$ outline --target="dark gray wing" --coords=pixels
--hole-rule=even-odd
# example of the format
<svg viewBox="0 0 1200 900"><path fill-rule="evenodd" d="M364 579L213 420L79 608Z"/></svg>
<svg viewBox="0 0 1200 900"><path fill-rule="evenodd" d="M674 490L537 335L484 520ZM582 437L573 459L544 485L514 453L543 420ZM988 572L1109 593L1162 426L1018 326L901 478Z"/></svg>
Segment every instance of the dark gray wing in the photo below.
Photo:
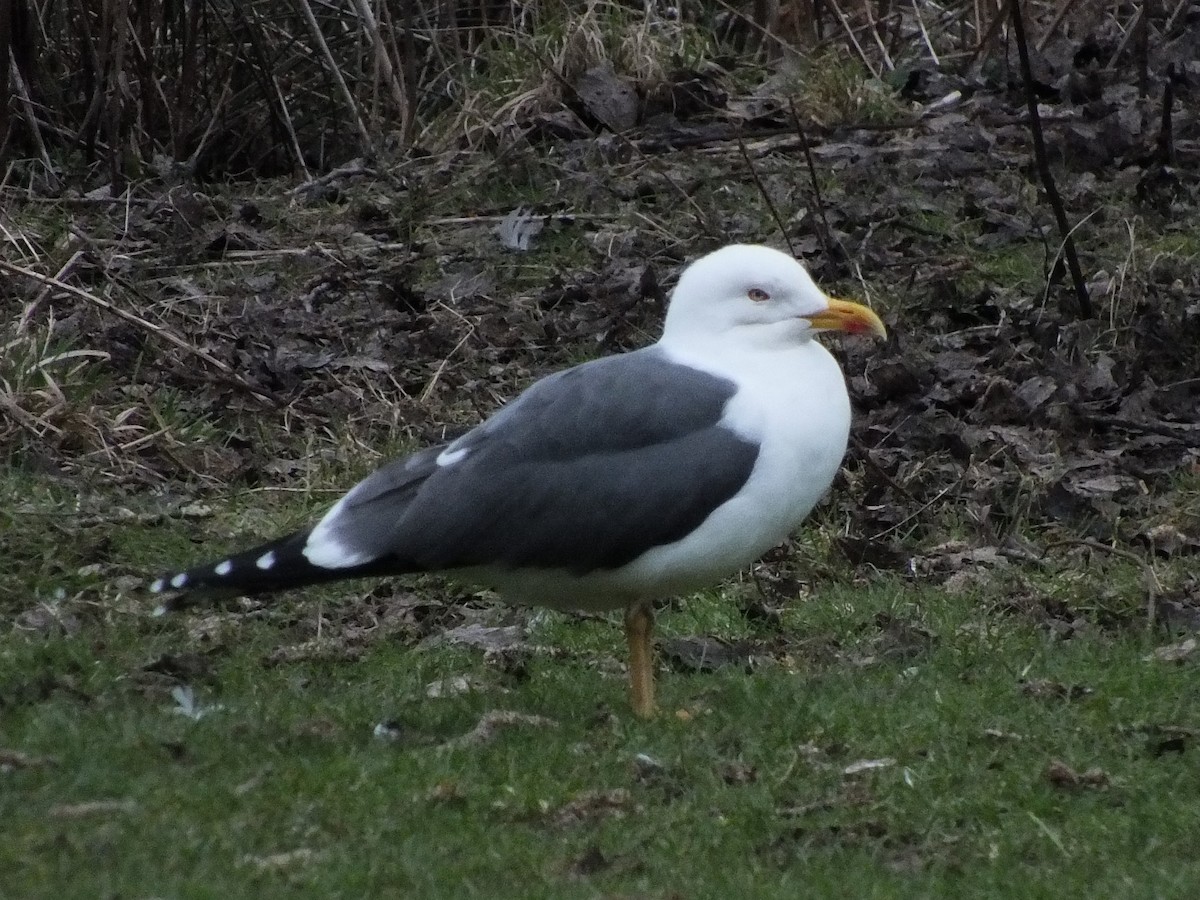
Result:
<svg viewBox="0 0 1200 900"><path fill-rule="evenodd" d="M731 381L673 363L654 347L578 366L541 380L494 416L447 447L428 450L382 468L358 485L326 524L328 536L376 570L386 557L397 571L483 566L561 568L578 574L619 567L652 548L682 539L745 484L757 459L758 446L718 424L737 386Z"/></svg>

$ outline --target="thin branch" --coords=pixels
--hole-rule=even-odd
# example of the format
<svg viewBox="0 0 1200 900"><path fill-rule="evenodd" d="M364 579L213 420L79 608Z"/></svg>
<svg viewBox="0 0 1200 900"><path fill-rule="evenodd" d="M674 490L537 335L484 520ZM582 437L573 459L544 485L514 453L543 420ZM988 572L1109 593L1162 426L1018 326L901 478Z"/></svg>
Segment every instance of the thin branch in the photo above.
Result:
<svg viewBox="0 0 1200 900"><path fill-rule="evenodd" d="M1105 66L1106 69L1111 69L1115 67L1117 61L1124 52L1130 40L1136 35L1145 11L1144 5L1138 7L1134 13L1129 25L1123 35L1122 39L1117 46L1109 58Z"/></svg>
<svg viewBox="0 0 1200 900"><path fill-rule="evenodd" d="M836 0L827 0L833 10L861 61L875 79L880 78L880 73L872 63L860 44L853 28L842 11Z"/></svg>
<svg viewBox="0 0 1200 900"><path fill-rule="evenodd" d="M1162 110L1159 134L1157 140L1157 150L1159 161L1162 165L1171 165L1174 160L1174 148L1172 118L1172 111L1174 96L1174 87L1176 76L1175 65L1172 61L1167 66L1163 91Z"/></svg>
<svg viewBox="0 0 1200 900"><path fill-rule="evenodd" d="M789 98L789 106L793 122L805 156L814 198L822 226L818 231L817 237L826 258L832 261L843 259L846 255L839 245L839 256L833 255L829 242L833 234L828 218L826 208L821 191L811 148L801 121L793 98Z"/></svg>
<svg viewBox="0 0 1200 900"><path fill-rule="evenodd" d="M248 383L225 363L203 350L190 344L168 329L127 311L104 299L56 278L0 260L0 271L4 271L30 279L44 285L51 286L94 305L149 333L165 340L186 353L200 359L220 372L230 384L254 396L263 402L277 406L282 405L278 399Z"/></svg>
<svg viewBox="0 0 1200 900"><path fill-rule="evenodd" d="M1078 314L1080 318L1094 318L1094 311L1078 260L1074 242L1061 198L1057 190L1049 164L1038 110L1029 54L1019 0L1009 0L1009 6L1024 84L1036 165L1062 237L1063 250L1074 285L1078 304Z"/></svg>
<svg viewBox="0 0 1200 900"><path fill-rule="evenodd" d="M941 62L934 48L929 34L920 11L920 3L916 0L912 0L912 5L913 9L923 41L927 49L931 59L935 66L941 67Z"/></svg>
<svg viewBox="0 0 1200 900"><path fill-rule="evenodd" d="M1065 18L1076 5L1077 0L1061 0L1052 20L1039 40L1035 43L1035 48L1039 53L1043 51Z"/></svg>
<svg viewBox="0 0 1200 900"><path fill-rule="evenodd" d="M318 22L307 0L298 0L297 5L305 21L326 65L326 69L342 97L348 112L357 129L364 148L373 155L377 155L375 145L363 119L359 108L325 39Z"/></svg>
<svg viewBox="0 0 1200 900"><path fill-rule="evenodd" d="M785 224L776 206L759 176L746 150L744 142L739 137L738 144L743 159L756 185L780 231L783 238L788 245L790 255L795 256L795 250Z"/></svg>
<svg viewBox="0 0 1200 900"><path fill-rule="evenodd" d="M16 330L16 335L22 335L27 331L35 313L38 307L50 293L53 286L52 284L46 284L33 300L26 305ZM83 251L77 249L55 275L54 279L60 281L66 278L75 267L84 257Z"/></svg>
<svg viewBox="0 0 1200 900"><path fill-rule="evenodd" d="M388 45L382 38L378 22L366 0L353 0L352 4L365 31L374 54L374 60L401 114L402 122L409 114L407 107L407 93L398 75L388 52Z"/></svg>
<svg viewBox="0 0 1200 900"><path fill-rule="evenodd" d="M57 192L59 187L58 179L39 126L30 93L18 66L15 53L10 47L8 58L0 63L9 69L14 88L23 108L26 126L44 166L47 182L52 192Z"/></svg>

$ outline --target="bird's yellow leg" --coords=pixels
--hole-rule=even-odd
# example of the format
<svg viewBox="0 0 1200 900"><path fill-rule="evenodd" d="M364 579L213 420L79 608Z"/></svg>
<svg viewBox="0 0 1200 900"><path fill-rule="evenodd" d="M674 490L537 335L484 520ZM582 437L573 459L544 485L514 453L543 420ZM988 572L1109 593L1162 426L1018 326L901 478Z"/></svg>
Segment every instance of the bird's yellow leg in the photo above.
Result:
<svg viewBox="0 0 1200 900"><path fill-rule="evenodd" d="M629 651L629 669L631 702L634 714L641 718L649 718L655 713L654 691L653 649L651 641L654 621L652 609L648 603L638 603L628 608L625 617L625 628Z"/></svg>

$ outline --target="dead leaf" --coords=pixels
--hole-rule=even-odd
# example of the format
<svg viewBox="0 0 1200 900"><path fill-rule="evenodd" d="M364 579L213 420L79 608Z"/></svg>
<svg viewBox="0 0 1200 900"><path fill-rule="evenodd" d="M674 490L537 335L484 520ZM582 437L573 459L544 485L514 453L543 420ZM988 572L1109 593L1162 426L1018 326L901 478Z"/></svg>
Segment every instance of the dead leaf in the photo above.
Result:
<svg viewBox="0 0 1200 900"><path fill-rule="evenodd" d="M852 566L869 566L881 570L903 571L907 569L909 564L909 555L902 549L891 543L853 535L835 537L834 544Z"/></svg>
<svg viewBox="0 0 1200 900"><path fill-rule="evenodd" d="M488 651L503 651L525 646L523 626L518 625L506 626L490 626L473 623L469 623L448 630L430 639L429 644L438 645L444 643L462 645Z"/></svg>
<svg viewBox="0 0 1200 900"><path fill-rule="evenodd" d="M938 644L938 637L930 631L914 621L884 611L875 616L873 622L881 631L874 642L877 653L887 659L897 661L909 661L931 651Z"/></svg>
<svg viewBox="0 0 1200 900"><path fill-rule="evenodd" d="M984 730L983 735L990 739L1000 741L1019 742L1025 740L1024 736L1018 733L1010 732L996 728L988 728Z"/></svg>
<svg viewBox="0 0 1200 900"><path fill-rule="evenodd" d="M742 785L755 783L758 779L758 770L752 765L740 760L732 760L722 763L718 768L718 773L725 783L731 785Z"/></svg>
<svg viewBox="0 0 1200 900"><path fill-rule="evenodd" d="M56 766L58 762L57 758L46 756L36 756L20 751L0 748L0 771L7 772L19 769L35 769Z"/></svg>
<svg viewBox="0 0 1200 900"><path fill-rule="evenodd" d="M135 812L138 808L138 804L132 799L112 799L83 802L72 804L58 804L49 808L47 815L52 818L65 819L78 819L101 815L110 815L116 813L129 814Z"/></svg>
<svg viewBox="0 0 1200 900"><path fill-rule="evenodd" d="M78 633L82 625L78 617L62 604L57 602L51 603L41 602L17 615L13 621L14 630L31 633L41 637L71 636Z"/></svg>
<svg viewBox="0 0 1200 900"><path fill-rule="evenodd" d="M485 680L469 674L448 677L431 682L425 686L426 697L435 698L451 697L473 692L485 690L489 687Z"/></svg>
<svg viewBox="0 0 1200 900"><path fill-rule="evenodd" d="M1072 700L1081 698L1094 693L1094 689L1083 685L1067 684L1047 679L1033 679L1020 682L1020 692L1026 696L1042 699L1065 699Z"/></svg>
<svg viewBox="0 0 1200 900"><path fill-rule="evenodd" d="M179 654L166 653L143 665L142 671L166 676L177 681L186 682L194 681L206 677L212 671L212 663L208 656L198 653L186 652Z"/></svg>
<svg viewBox="0 0 1200 900"><path fill-rule="evenodd" d="M1200 585L1194 579L1190 579L1183 587L1164 596L1157 597L1155 603L1155 619L1173 632L1200 632Z"/></svg>
<svg viewBox="0 0 1200 900"><path fill-rule="evenodd" d="M496 232L502 244L508 249L516 251L526 251L530 248L532 240L541 233L544 227L544 219L535 215L532 211L521 206L509 213L496 227Z"/></svg>
<svg viewBox="0 0 1200 900"><path fill-rule="evenodd" d="M732 666L748 671L753 668L756 651L761 650L761 645L751 641L728 641L710 636L693 636L691 637L665 638L659 644L662 657L678 671L709 672Z"/></svg>
<svg viewBox="0 0 1200 900"><path fill-rule="evenodd" d="M1147 739L1147 748L1151 755L1156 758L1169 753L1181 753L1195 745L1200 735L1200 729L1183 726L1151 724L1134 725L1127 730L1143 734Z"/></svg>
<svg viewBox="0 0 1200 900"><path fill-rule="evenodd" d="M283 870L310 863L318 856L315 851L309 848L298 848L293 850L280 852L264 856L245 855L240 858L239 863L244 866L250 866L261 872Z"/></svg>
<svg viewBox="0 0 1200 900"><path fill-rule="evenodd" d="M1190 536L1174 525L1168 523L1157 525L1139 533L1138 537L1154 551L1160 555L1168 557L1179 555L1183 553L1194 553L1200 551L1200 540Z"/></svg>
<svg viewBox="0 0 1200 900"><path fill-rule="evenodd" d="M427 792L425 799L432 802L441 803L458 803L466 798L466 794L457 782L442 779Z"/></svg>
<svg viewBox="0 0 1200 900"><path fill-rule="evenodd" d="M632 773L635 780L642 783L649 783L662 778L666 773L666 768L662 763L649 755L644 753L637 753L634 757L631 764Z"/></svg>
<svg viewBox="0 0 1200 900"><path fill-rule="evenodd" d="M391 743L398 743L404 740L406 736L406 731L402 723L392 720L382 722L378 722L373 729L373 736L379 740Z"/></svg>
<svg viewBox="0 0 1200 900"><path fill-rule="evenodd" d="M580 879L589 877L610 868L612 863L602 852L598 846L593 844L580 856L573 860L568 867L568 873L572 878Z"/></svg>
<svg viewBox="0 0 1200 900"><path fill-rule="evenodd" d="M893 766L898 762L893 758L881 758L877 759L866 759L857 761L850 764L843 768L843 775L850 776Z"/></svg>
<svg viewBox="0 0 1200 900"><path fill-rule="evenodd" d="M544 728L558 727L555 721L545 717L513 711L493 710L484 714L472 730L439 746L438 750L449 751L478 746L492 742L503 729L522 726Z"/></svg>
<svg viewBox="0 0 1200 900"><path fill-rule="evenodd" d="M1082 773L1077 772L1064 762L1057 760L1052 760L1043 771L1043 777L1054 786L1064 788L1097 787L1107 787L1110 783L1110 778L1100 767L1093 767Z"/></svg>
<svg viewBox="0 0 1200 900"><path fill-rule="evenodd" d="M1179 642L1162 646L1157 648L1144 658L1146 661L1183 662L1189 659L1200 646L1200 642L1194 637L1189 637Z"/></svg>
<svg viewBox="0 0 1200 900"><path fill-rule="evenodd" d="M629 790L621 788L607 790L589 790L581 792L560 807L547 813L546 818L548 823L561 828L593 823L612 817L622 817L636 808Z"/></svg>
<svg viewBox="0 0 1200 900"><path fill-rule="evenodd" d="M295 723L292 728L292 733L298 737L316 740L333 740L340 739L344 733L342 727L333 719L326 717L316 717L303 719Z"/></svg>
<svg viewBox="0 0 1200 900"><path fill-rule="evenodd" d="M263 657L263 664L269 667L308 662L352 662L361 658L365 651L365 647L351 643L343 635L331 638L324 637L297 644L276 647Z"/></svg>

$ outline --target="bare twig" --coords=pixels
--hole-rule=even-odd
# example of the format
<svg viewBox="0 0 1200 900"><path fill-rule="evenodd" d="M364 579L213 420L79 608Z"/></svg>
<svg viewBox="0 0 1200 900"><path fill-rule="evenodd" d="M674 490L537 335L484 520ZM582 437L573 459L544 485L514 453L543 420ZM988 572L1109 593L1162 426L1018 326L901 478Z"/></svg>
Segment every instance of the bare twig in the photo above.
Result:
<svg viewBox="0 0 1200 900"><path fill-rule="evenodd" d="M1049 164L1037 106L1037 101L1020 5L1021 0L1009 0L1009 6L1025 89L1035 159L1039 173L1062 238L1063 250L1076 292L1079 318L1094 318L1094 311L1078 260L1074 242L1062 201L1058 193Z"/></svg>
<svg viewBox="0 0 1200 900"><path fill-rule="evenodd" d="M1174 438L1189 447L1200 447L1200 425L1188 423L1174 423L1165 421L1137 420L1115 415L1095 414L1086 414L1084 417L1087 422L1140 433L1158 435Z"/></svg>
<svg viewBox="0 0 1200 900"><path fill-rule="evenodd" d="M203 350L190 344L168 329L122 309L109 301L55 278L0 260L0 270L24 277L62 291L92 304L164 340L190 355L200 359L220 372L230 384L271 405L281 405L278 399L248 383L225 363Z"/></svg>
<svg viewBox="0 0 1200 900"><path fill-rule="evenodd" d="M41 132L29 92L18 66L16 57L10 48L7 59L1 64L8 66L15 91L21 102L27 128L44 166L47 183L53 192L58 190L58 179Z"/></svg>
<svg viewBox="0 0 1200 900"><path fill-rule="evenodd" d="M1121 41L1120 41L1107 62L1105 68L1111 69L1115 67L1116 62L1124 52L1130 40L1136 35L1145 11L1144 5L1139 5L1136 9Z"/></svg>
<svg viewBox="0 0 1200 900"><path fill-rule="evenodd" d="M842 26L846 34L860 59L873 77L880 78L880 73L872 63L859 42L855 32L838 4L837 0L827 0Z"/></svg>
<svg viewBox="0 0 1200 900"><path fill-rule="evenodd" d="M1185 8L1191 7L1191 0L1180 0L1162 27L1162 34L1166 35L1169 34L1174 25L1176 20Z"/></svg>
<svg viewBox="0 0 1200 900"><path fill-rule="evenodd" d="M924 43L934 65L940 67L941 63L932 43L921 13L919 0L912 0L912 6L922 37Z"/></svg>
<svg viewBox="0 0 1200 900"><path fill-rule="evenodd" d="M1152 561L1133 552L1092 539L1071 537L1052 542L1044 548L1044 554L1063 546L1078 546L1106 553L1131 562L1141 568L1143 585L1146 590L1146 620L1147 628L1153 628L1156 622L1158 607L1157 601L1163 590Z"/></svg>
<svg viewBox="0 0 1200 900"><path fill-rule="evenodd" d="M917 497L903 485L895 481L870 455L870 450L860 438L852 435L850 439L850 443L858 459L862 461L866 467L872 470L876 476L898 494L915 503L920 501Z"/></svg>
<svg viewBox="0 0 1200 900"><path fill-rule="evenodd" d="M382 39L378 22L367 0L353 0L353 6L366 33L373 51L375 63L401 114L402 126L401 131L405 130L404 122L410 114L407 102L407 93L389 55L387 43Z"/></svg>
<svg viewBox="0 0 1200 900"><path fill-rule="evenodd" d="M834 259L829 242L832 235L811 149L805 130L802 125L794 100L789 97L789 107L793 123L800 141L805 157L815 202L821 221L821 227L818 231L817 238L822 247L823 254L830 260Z"/></svg>
<svg viewBox="0 0 1200 900"><path fill-rule="evenodd" d="M883 61L888 71L895 70L895 65L892 58L882 37L879 32L879 24L871 13L871 3L862 3L862 9L867 19L868 29L882 55ZM881 17L880 21L884 21L886 17Z"/></svg>
<svg viewBox="0 0 1200 900"><path fill-rule="evenodd" d="M688 204L694 212L698 224L705 232L715 233L716 229L711 225L705 212L692 195L692 191L685 190L665 169L658 172L659 176L679 194L682 200ZM528 48L531 54L561 87L565 93L582 103L583 99L579 95L574 85L563 76L556 66L533 48ZM649 159L648 155L637 142L618 132L613 132L613 137L642 159Z"/></svg>
<svg viewBox="0 0 1200 900"><path fill-rule="evenodd" d="M17 335L24 334L27 329L38 307L50 292L53 285L47 283L36 297L26 305L16 331ZM54 276L55 280L63 280L84 256L82 251L76 250Z"/></svg>
<svg viewBox="0 0 1200 900"><path fill-rule="evenodd" d="M1170 165L1174 159L1174 147L1172 117L1172 111L1174 96L1174 86L1176 75L1174 62L1168 64L1165 75L1160 128L1157 140L1157 151L1159 162L1163 165Z"/></svg>
<svg viewBox="0 0 1200 900"><path fill-rule="evenodd" d="M264 98L268 104L274 106L277 120L288 136L288 144L294 164L307 179L310 175L297 136L294 124L279 82L279 74L269 62L269 55L263 45L262 34L264 30L259 11L251 3L234 6L235 12L244 20L249 41L249 50L258 57L258 70ZM214 112L210 117L205 132L189 160L189 171L193 173L214 127L221 119L221 110L229 99L233 80L236 70L231 68ZM253 16L254 22L250 21L246 16Z"/></svg>
<svg viewBox="0 0 1200 900"><path fill-rule="evenodd" d="M1149 20L1156 10L1154 0L1142 0L1142 8L1136 32L1136 52L1138 79L1138 91L1140 96L1145 97L1149 95Z"/></svg>
<svg viewBox="0 0 1200 900"><path fill-rule="evenodd" d="M738 144L743 159L760 194L763 198L784 240L787 244L791 255L795 257L795 250L785 224L774 202L757 172L746 150L744 144L739 137Z"/></svg>
<svg viewBox="0 0 1200 900"><path fill-rule="evenodd" d="M1052 20L1034 46L1038 52L1042 52L1049 41L1054 35L1064 19L1076 5L1077 0L1061 0Z"/></svg>
<svg viewBox="0 0 1200 900"><path fill-rule="evenodd" d="M968 62L968 67L972 65L983 55L993 42L1000 31L1006 18L1006 10L1000 7L983 32ZM979 14L979 7L977 2L976 7L976 32L979 33L981 29L981 20Z"/></svg>
<svg viewBox="0 0 1200 900"><path fill-rule="evenodd" d="M326 41L308 0L298 0L297 5L305 20L314 41L317 45L326 64L327 71L335 83L347 110L357 129L364 149L374 154L375 145L363 119L359 107L342 74L341 69L335 59Z"/></svg>

